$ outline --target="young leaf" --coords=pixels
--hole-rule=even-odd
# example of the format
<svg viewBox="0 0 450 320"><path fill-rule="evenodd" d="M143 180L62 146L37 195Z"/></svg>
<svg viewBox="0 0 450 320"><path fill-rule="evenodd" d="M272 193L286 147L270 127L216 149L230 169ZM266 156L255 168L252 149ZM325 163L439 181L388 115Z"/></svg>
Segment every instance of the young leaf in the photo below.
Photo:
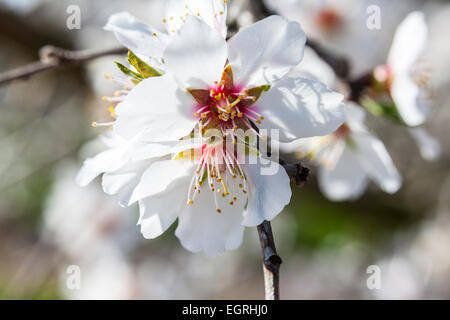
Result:
<svg viewBox="0 0 450 320"><path fill-rule="evenodd" d="M116 61L115 63L122 73L123 73L128 76L133 78L134 79L139 82L144 79L142 75L131 70L122 64Z"/></svg>
<svg viewBox="0 0 450 320"><path fill-rule="evenodd" d="M143 78L147 78L152 77L159 76L163 75L160 72L150 66L145 62L135 55L132 51L128 51L128 62L141 74Z"/></svg>

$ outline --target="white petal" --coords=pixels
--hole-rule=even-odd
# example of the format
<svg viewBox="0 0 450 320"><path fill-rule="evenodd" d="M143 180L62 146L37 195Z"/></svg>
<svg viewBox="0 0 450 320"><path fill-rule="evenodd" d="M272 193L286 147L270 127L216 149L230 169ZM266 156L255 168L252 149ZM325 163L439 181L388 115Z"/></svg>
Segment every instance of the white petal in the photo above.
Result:
<svg viewBox="0 0 450 320"><path fill-rule="evenodd" d="M114 14L110 16L107 23L104 28L106 30L113 31L119 42L136 54L144 55L150 57L160 57L162 54L169 40L168 36L153 28L137 20L137 19L127 12L119 12L121 13Z"/></svg>
<svg viewBox="0 0 450 320"><path fill-rule="evenodd" d="M416 11L409 14L397 28L388 58L388 63L395 74L404 72L410 68L417 60L425 48L427 37L427 26L425 20L424 13Z"/></svg>
<svg viewBox="0 0 450 320"><path fill-rule="evenodd" d="M186 22L165 51L164 56L167 71L173 73L175 78L180 81L185 88L195 88L206 89L214 84L215 81L220 81L227 58L227 46L226 42L217 30L213 29L201 20L191 16L186 18Z"/></svg>
<svg viewBox="0 0 450 320"><path fill-rule="evenodd" d="M210 26L220 32L224 38L226 38L227 32L226 18L227 16L227 8L226 3L222 0L168 0L166 8L166 19L168 28L167 29L169 33L173 33L174 30L178 30L183 26L183 22L186 18L188 16L192 15L198 17Z"/></svg>
<svg viewBox="0 0 450 320"><path fill-rule="evenodd" d="M415 126L423 124L426 119L430 109L429 103L425 99L420 87L407 75L399 75L394 78L392 85L391 94L400 115L405 123L410 126Z"/></svg>
<svg viewBox="0 0 450 320"><path fill-rule="evenodd" d="M223 198L219 195L217 201L223 213L217 213L213 193L207 187L203 187L200 194L195 199L193 205L188 205L179 216L178 225L175 234L179 238L182 245L188 250L194 252L203 252L208 256L213 256L228 250L233 250L239 247L242 243L244 227L242 224L243 217L242 215L245 203L245 197L239 197L236 203L232 206L228 204L229 197Z"/></svg>
<svg viewBox="0 0 450 320"><path fill-rule="evenodd" d="M85 160L76 178L76 183L81 186L85 186L89 184L92 180L102 173L107 172L111 172L119 169L129 161L129 157L128 148L120 147L109 149L100 153L94 157Z"/></svg>
<svg viewBox="0 0 450 320"><path fill-rule="evenodd" d="M189 134L194 127L197 121L193 115L194 100L188 93L180 89L172 77L166 74L160 77L154 77L143 80L132 90L122 103L117 106L116 111L118 118L114 125L115 132L127 138L135 136L145 131L145 135L148 141L167 141L176 140Z"/></svg>
<svg viewBox="0 0 450 320"><path fill-rule="evenodd" d="M290 22L280 16L271 16L239 31L229 42L228 54L230 65L232 66L235 83L239 85L249 87L258 85L271 83L276 80L281 79L294 66L300 63L303 56L303 52L306 40L306 36L298 22Z"/></svg>
<svg viewBox="0 0 450 320"><path fill-rule="evenodd" d="M244 166L244 172L247 177L249 193L248 199L247 210L244 218L243 225L251 227L259 225L265 220L269 221L276 217L289 202L291 197L290 180L284 168L277 163L271 161L271 166L274 170L272 175L262 175L262 165L250 164Z"/></svg>
<svg viewBox="0 0 450 320"><path fill-rule="evenodd" d="M383 143L375 137L368 134L361 134L357 135L353 135L352 137L356 144L357 151L356 154L362 167L366 172L370 178L376 182L382 190L388 193L394 193L398 191L402 184L402 180L390 156Z"/></svg>
<svg viewBox="0 0 450 320"><path fill-rule="evenodd" d="M358 160L353 153L347 146L333 168L325 167L320 167L318 174L319 182L319 187L326 197L333 201L338 201L353 200L359 198L365 190L368 182L367 175L364 170L360 165Z"/></svg>
<svg viewBox="0 0 450 320"><path fill-rule="evenodd" d="M130 185L135 187L139 181L141 176L147 167L149 167L152 161L139 161L137 162L130 162L125 166L118 170L112 172L106 173L102 176L102 185L103 189L106 194L112 195L116 194L125 188L125 187Z"/></svg>
<svg viewBox="0 0 450 320"><path fill-rule="evenodd" d="M424 128L411 128L408 130L415 141L420 151L421 155L425 160L430 161L435 161L440 157L441 153L441 146L438 140L430 135Z"/></svg>
<svg viewBox="0 0 450 320"><path fill-rule="evenodd" d="M300 138L325 135L334 131L345 121L345 114L343 105L341 103L343 96L329 89L321 83L316 81L302 78L297 78L285 77L269 89L257 102L257 106L264 119L259 127L262 129L280 129L280 141L287 142Z"/></svg>
<svg viewBox="0 0 450 320"><path fill-rule="evenodd" d="M147 197L156 195L167 191L173 185L181 182L178 180L185 181L190 181L190 180L194 174L195 163L193 161L177 160L164 160L162 161L158 161L150 165L150 166L144 173L141 178L139 183L134 190L130 200L130 204ZM186 196L188 191L186 188Z"/></svg>
<svg viewBox="0 0 450 320"><path fill-rule="evenodd" d="M305 47L304 56L301 63L293 68L289 74L290 76L295 77L299 77L310 78L314 79L323 83L329 87L333 87L336 80L336 76L332 68L317 55L314 50L309 47Z"/></svg>
<svg viewBox="0 0 450 320"><path fill-rule="evenodd" d="M179 180L176 184L171 187L166 193L156 196L143 199L139 201L140 215L139 223L141 226L141 232L146 239L153 239L159 236L173 224L185 205L187 200L186 194L189 186L187 181L183 181Z"/></svg>

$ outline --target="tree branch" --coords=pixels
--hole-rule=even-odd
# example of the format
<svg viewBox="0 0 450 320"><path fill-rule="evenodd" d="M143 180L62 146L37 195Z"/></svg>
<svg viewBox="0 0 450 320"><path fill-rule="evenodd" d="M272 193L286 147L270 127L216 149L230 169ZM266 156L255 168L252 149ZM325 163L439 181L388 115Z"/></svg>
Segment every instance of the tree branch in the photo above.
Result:
<svg viewBox="0 0 450 320"><path fill-rule="evenodd" d="M16 80L22 80L27 79L37 74L56 69L67 66L77 65L88 62L97 58L109 55L115 55L126 54L127 49L123 47L97 51L86 50L78 51L72 51L48 45L43 47L39 52L40 60L21 67L0 73L0 86L7 84Z"/></svg>
<svg viewBox="0 0 450 320"><path fill-rule="evenodd" d="M277 253L271 225L269 221L265 221L257 227L260 242L262 250L263 260L263 266L265 289L265 300L280 300L279 277L279 272L282 261L281 257ZM294 165L285 163L282 159L280 163L284 168L293 182L294 182L298 185L306 182L310 170L299 163Z"/></svg>
<svg viewBox="0 0 450 320"><path fill-rule="evenodd" d="M259 237L262 250L263 258L263 267L265 287L265 300L280 300L279 283L279 270L282 260L278 255L276 251L272 230L271 225L269 221L265 221L257 227Z"/></svg>

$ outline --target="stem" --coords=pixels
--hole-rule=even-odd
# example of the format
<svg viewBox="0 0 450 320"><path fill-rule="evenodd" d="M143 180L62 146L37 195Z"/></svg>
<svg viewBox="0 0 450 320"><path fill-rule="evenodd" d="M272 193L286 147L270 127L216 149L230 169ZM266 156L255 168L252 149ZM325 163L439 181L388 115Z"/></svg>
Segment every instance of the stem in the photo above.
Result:
<svg viewBox="0 0 450 320"><path fill-rule="evenodd" d="M282 260L277 254L274 240L271 225L269 221L265 221L257 227L258 232L263 256L263 267L265 287L265 300L280 300L279 279L279 271Z"/></svg>
<svg viewBox="0 0 450 320"><path fill-rule="evenodd" d="M111 55L126 54L127 49L123 47L98 51L89 51L85 50L81 51L72 51L48 45L43 47L40 51L40 60L21 67L0 73L0 86L4 85L13 81L23 79L27 79L37 74L59 68L65 66L81 64L103 56Z"/></svg>

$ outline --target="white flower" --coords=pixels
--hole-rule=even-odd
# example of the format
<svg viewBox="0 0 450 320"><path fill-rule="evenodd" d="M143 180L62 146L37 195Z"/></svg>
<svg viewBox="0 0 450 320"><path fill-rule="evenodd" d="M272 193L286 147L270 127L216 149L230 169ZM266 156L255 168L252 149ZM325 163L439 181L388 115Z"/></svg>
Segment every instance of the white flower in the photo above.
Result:
<svg viewBox="0 0 450 320"><path fill-rule="evenodd" d="M397 28L388 58L387 65L377 67L374 72L375 79L382 83L386 83L389 91L394 101L397 110L403 121L410 126L417 126L423 124L426 120L429 109L429 104L426 98L426 92L423 87L427 83L429 75L423 64L419 59L425 48L427 37L427 27L423 13L419 12L414 12L409 14Z"/></svg>
<svg viewBox="0 0 450 320"><path fill-rule="evenodd" d="M148 25L142 22L127 12L121 12L110 16L107 23L103 29L113 31L119 42L132 51L142 57L153 58L161 58L165 49L172 39L172 36L176 34L189 16L193 16L197 17L221 33L225 39L227 32L226 20L227 12L226 0L168 0L166 5L165 16L160 17L166 27L166 30L159 30Z"/></svg>
<svg viewBox="0 0 450 320"><path fill-rule="evenodd" d="M401 187L401 178L390 157L383 143L369 132L364 124L365 113L362 108L352 103L346 102L347 120L337 131L330 135L323 137L315 137L301 140L297 143L299 158L308 157L315 163L320 165L319 172L319 185L323 193L331 200L338 201L356 199L362 195L370 179L377 183L382 190L389 193L394 193Z"/></svg>
<svg viewBox="0 0 450 320"><path fill-rule="evenodd" d="M186 16L160 52L152 52L154 42L150 42L139 32L152 30L140 24L131 26L117 37L139 53L150 56L161 54L164 74L160 76L138 78L139 83L120 98L120 102L114 111L118 118L113 123L115 142L108 150L86 161L78 177L78 182L84 185L103 172L103 186L106 193L123 193L122 204L128 205L139 201L141 231L146 238L154 238L160 235L178 218L177 235L184 247L194 252L203 252L209 256L236 248L241 244L244 226L255 226L276 216L290 200L289 177L277 162L267 160L273 169L272 175L262 175L256 137L266 139L261 133L263 129L278 129L280 141L287 142L298 138L329 134L343 123L342 95L335 93L318 81L286 76L290 69L301 61L306 37L298 23L290 22L279 16L272 16L242 30L227 43L223 36L223 29L213 24L222 13L206 8L216 1L198 1L206 5L204 14ZM251 140L245 143L244 131Z"/></svg>
<svg viewBox="0 0 450 320"><path fill-rule="evenodd" d="M425 48L427 37L427 27L424 16L422 12L411 12L397 28L389 55L387 65L377 67L374 72L374 76L377 81L385 85L392 98L399 116L406 125L415 127L424 124L428 116L430 109L429 94L427 86L429 79L430 67L426 62L419 60ZM423 158L427 160L436 160L440 155L440 145L438 141L432 137L422 128L413 128L408 131L415 141Z"/></svg>
<svg viewBox="0 0 450 320"><path fill-rule="evenodd" d="M320 43L325 48L348 59L351 64L351 76L358 76L373 68L383 60L389 47L389 40L392 32L404 14L410 7L409 3L402 1L376 0L285 0L264 0L269 7L276 12L292 20L301 22L304 29L309 38ZM369 29L367 23L372 20L373 10L367 10L375 6L380 8L380 29Z"/></svg>

